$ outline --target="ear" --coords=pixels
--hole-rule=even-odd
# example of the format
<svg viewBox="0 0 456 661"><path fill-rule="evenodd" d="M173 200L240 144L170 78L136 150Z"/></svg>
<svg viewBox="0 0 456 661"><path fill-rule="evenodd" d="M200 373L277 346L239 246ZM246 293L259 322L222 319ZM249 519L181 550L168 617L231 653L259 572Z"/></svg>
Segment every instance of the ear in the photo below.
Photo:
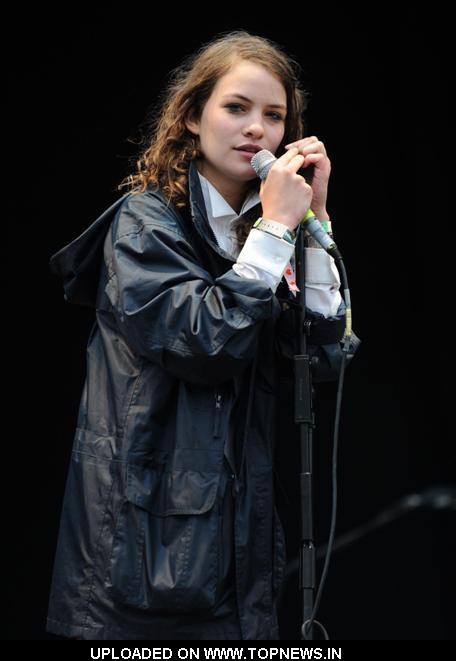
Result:
<svg viewBox="0 0 456 661"><path fill-rule="evenodd" d="M194 111L190 111L188 115L185 119L184 122L186 127L189 131L195 135L199 135L199 133L200 121L196 119L195 120Z"/></svg>

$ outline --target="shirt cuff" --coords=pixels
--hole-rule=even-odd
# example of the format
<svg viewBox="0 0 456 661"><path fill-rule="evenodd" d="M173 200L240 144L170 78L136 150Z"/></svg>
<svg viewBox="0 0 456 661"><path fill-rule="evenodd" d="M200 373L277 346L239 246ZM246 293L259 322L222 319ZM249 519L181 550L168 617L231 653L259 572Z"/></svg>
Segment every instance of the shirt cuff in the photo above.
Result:
<svg viewBox="0 0 456 661"><path fill-rule="evenodd" d="M295 249L294 245L271 234L253 228L250 232L233 268L238 265L243 265L260 269L273 277L277 284L281 281L285 269L291 258ZM240 272L236 268L235 272Z"/></svg>
<svg viewBox="0 0 456 661"><path fill-rule="evenodd" d="M306 280L306 306L311 309L322 314L327 317L336 315L342 300L340 292L340 276L332 256L327 253L324 249L310 248L305 248Z"/></svg>
<svg viewBox="0 0 456 661"><path fill-rule="evenodd" d="M276 277L257 267L253 267L246 264L240 264L234 263L232 268L239 276L251 279L257 279L264 280L274 293L275 293L279 283L280 283L281 279L277 279Z"/></svg>

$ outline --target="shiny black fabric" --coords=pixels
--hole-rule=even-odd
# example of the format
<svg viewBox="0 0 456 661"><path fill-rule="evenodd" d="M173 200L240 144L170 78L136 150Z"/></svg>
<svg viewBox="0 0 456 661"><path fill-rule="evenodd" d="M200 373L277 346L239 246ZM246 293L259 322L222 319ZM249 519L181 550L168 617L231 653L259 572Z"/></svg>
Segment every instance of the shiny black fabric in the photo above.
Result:
<svg viewBox="0 0 456 661"><path fill-rule="evenodd" d="M188 209L181 211L167 204L160 192L151 187L145 193L124 195L76 239L51 257L51 270L63 280L66 301L94 307L95 320L87 345L87 374L81 399L66 484L49 602L47 631L60 635L90 639L230 639L263 640L279 638L276 604L286 561L284 534L275 503L273 464L278 355L283 369L292 368L292 321L282 305L290 296L284 280L275 295L264 281L239 277L231 268L234 260L218 246L208 222L196 166L190 163ZM337 377L340 341L311 348L321 359L321 380ZM344 314L343 304L338 315L325 323L340 322Z"/></svg>

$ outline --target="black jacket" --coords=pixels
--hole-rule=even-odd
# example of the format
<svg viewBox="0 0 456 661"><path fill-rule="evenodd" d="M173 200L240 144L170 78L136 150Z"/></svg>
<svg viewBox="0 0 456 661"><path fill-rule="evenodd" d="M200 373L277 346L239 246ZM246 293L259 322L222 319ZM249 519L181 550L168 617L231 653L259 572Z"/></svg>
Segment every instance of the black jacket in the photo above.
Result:
<svg viewBox="0 0 456 661"><path fill-rule="evenodd" d="M229 492L234 520L233 545L236 601L243 639L278 639L276 601L286 563L284 537L275 502L273 471L277 356L288 362L292 371L294 309L285 310L292 297L283 279L275 295L264 281L239 277L231 268L234 260L218 246L208 221L196 167L189 164L189 214L176 209L153 187L140 194L126 194L104 212L82 235L51 257L51 269L63 279L66 301L94 307L96 318L87 344L87 375L81 400L63 504L49 605L47 631L90 639L141 639L166 637L166 623L191 622L197 638L218 637L212 617L222 600L227 538L224 503ZM308 310L312 323L311 352L321 358L315 381L337 378L345 309L343 302L337 316L327 319ZM350 356L360 341L355 337Z"/></svg>

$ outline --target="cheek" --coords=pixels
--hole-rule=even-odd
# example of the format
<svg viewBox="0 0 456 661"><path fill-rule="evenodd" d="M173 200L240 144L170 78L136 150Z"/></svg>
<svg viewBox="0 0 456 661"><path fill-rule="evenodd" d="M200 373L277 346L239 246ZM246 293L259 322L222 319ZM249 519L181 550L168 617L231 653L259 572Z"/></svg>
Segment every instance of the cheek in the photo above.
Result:
<svg viewBox="0 0 456 661"><path fill-rule="evenodd" d="M229 116L224 115L218 117L216 122L214 124L214 129L217 135L220 137L229 135L238 130L235 123Z"/></svg>
<svg viewBox="0 0 456 661"><path fill-rule="evenodd" d="M202 135L202 140L206 142L207 146L214 143L219 144L224 143L233 133L237 131L229 117L218 115L213 115L207 118Z"/></svg>
<svg viewBox="0 0 456 661"><path fill-rule="evenodd" d="M283 140L285 132L283 127L279 127L279 128L270 132L268 138L269 136L269 142L274 148L274 152L276 151Z"/></svg>

